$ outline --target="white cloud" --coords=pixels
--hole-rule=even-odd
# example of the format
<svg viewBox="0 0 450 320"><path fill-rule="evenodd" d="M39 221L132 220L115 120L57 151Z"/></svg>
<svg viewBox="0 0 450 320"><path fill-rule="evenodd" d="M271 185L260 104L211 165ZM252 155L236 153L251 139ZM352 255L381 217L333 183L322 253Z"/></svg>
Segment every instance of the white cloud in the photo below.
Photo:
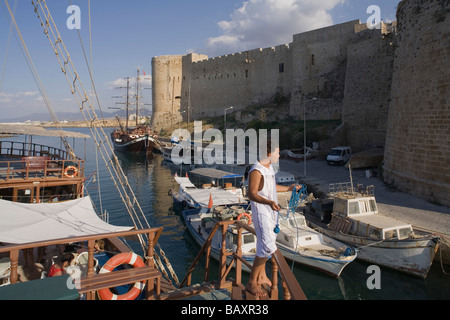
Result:
<svg viewBox="0 0 450 320"><path fill-rule="evenodd" d="M106 83L106 85L109 89L113 89L125 87L127 86L127 80L124 78L120 78L113 81ZM139 78L140 81L139 84L141 88L146 88L151 87L152 81L152 77L149 75L140 75ZM129 82L130 87L135 87L136 83L136 78L130 78L130 84Z"/></svg>
<svg viewBox="0 0 450 320"><path fill-rule="evenodd" d="M221 35L207 39L206 44L206 50L209 55L217 55L247 50L251 49L269 47L292 42L292 36L295 34L328 26L333 24L333 18L328 12L339 4L343 4L347 0L250 0L243 3L241 7L234 11L230 16L230 20L224 21L220 21L218 25L222 31Z"/></svg>

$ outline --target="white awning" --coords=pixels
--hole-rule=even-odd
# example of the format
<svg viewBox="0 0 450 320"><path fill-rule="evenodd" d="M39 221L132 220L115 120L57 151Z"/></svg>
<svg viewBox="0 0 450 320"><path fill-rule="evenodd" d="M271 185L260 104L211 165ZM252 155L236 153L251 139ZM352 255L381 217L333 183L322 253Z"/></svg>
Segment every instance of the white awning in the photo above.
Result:
<svg viewBox="0 0 450 320"><path fill-rule="evenodd" d="M4 200L0 200L0 242L11 244L21 244L74 237L116 232L132 230L134 227L126 227L114 226L104 222L97 215L92 205L90 197L85 197L79 199L58 203L26 204L13 202Z"/></svg>
<svg viewBox="0 0 450 320"><path fill-rule="evenodd" d="M184 189L188 188L192 188L194 189L196 188L194 184L193 185L189 178L175 176L175 179L178 184Z"/></svg>

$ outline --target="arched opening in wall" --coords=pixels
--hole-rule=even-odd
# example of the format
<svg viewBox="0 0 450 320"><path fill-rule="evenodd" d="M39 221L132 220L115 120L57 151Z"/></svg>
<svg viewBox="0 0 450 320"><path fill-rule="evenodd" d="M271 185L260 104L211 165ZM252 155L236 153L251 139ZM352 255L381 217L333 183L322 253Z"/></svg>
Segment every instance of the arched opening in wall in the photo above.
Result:
<svg viewBox="0 0 450 320"><path fill-rule="evenodd" d="M311 57L311 65L314 66L315 64L315 57L314 53Z"/></svg>
<svg viewBox="0 0 450 320"><path fill-rule="evenodd" d="M248 78L248 70L245 70L245 78Z"/></svg>
<svg viewBox="0 0 450 320"><path fill-rule="evenodd" d="M279 66L279 73L284 73L284 63L280 63Z"/></svg>

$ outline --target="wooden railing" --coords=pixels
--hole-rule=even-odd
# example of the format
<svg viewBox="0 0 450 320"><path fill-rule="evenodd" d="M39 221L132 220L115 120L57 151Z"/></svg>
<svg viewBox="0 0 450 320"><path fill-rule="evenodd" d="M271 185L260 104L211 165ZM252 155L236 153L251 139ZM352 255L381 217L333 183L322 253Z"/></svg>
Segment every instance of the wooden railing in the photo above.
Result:
<svg viewBox="0 0 450 320"><path fill-rule="evenodd" d="M12 287L18 280L19 252L23 250L59 245L70 243L79 243L87 242L88 262L88 266L86 276L82 277L81 283L89 281L89 285L96 285L97 289L100 282L102 288L116 287L117 281L131 279L129 283L148 280L147 287L148 299L152 299L151 292L154 289L159 296L160 287L159 289L160 282L158 280L156 288L149 277L148 273L141 275L141 279L137 280L136 276L132 277L129 275L120 273L120 276L115 277L112 271L109 283L103 280L96 282L96 278L103 276L95 274L94 261L94 248L96 240L103 239L107 241L120 252L131 252L118 238L123 237L135 237L146 234L148 238L147 242L147 250L145 258L146 264L146 269L155 271L151 275L153 278L156 273L160 278L160 274L157 270L153 260L154 248L162 232L163 228L154 228L150 229L144 229L113 233L101 234L90 236L75 237L24 244L16 245L0 246L0 253L9 253L11 265L10 270L10 282ZM92 299L96 298L94 294L96 290L90 291L89 287L80 288L80 292L87 292L87 298ZM134 273L133 268L129 272Z"/></svg>
<svg viewBox="0 0 450 320"><path fill-rule="evenodd" d="M204 282L208 282L210 273L211 244L214 235L220 228L222 235L222 241L219 262L219 279L216 288L221 289L225 288L232 292L232 299L242 299L242 290L246 289L242 282L242 262L251 270L252 266L242 258L241 240L241 236L244 229L254 234L256 230L244 223L239 221L221 221L215 225L181 283L180 287L190 286L192 274L201 258L204 253L206 257ZM272 286L270 292L270 300L278 300L279 293L278 288L278 271L282 279L283 297L284 300L306 300L306 297L298 282L287 264L285 259L278 249L271 257L272 263ZM234 224L238 227L238 240L236 252L229 252L226 248L226 233L229 226ZM227 281L227 277L234 264L236 276L233 282ZM233 256L231 263L227 266L227 256Z"/></svg>
<svg viewBox="0 0 450 320"><path fill-rule="evenodd" d="M12 161L0 161L0 179L8 182L9 181L19 179L35 179L44 180L49 178L58 179L83 179L84 175L84 160L51 160L47 157L24 157L19 161L16 160Z"/></svg>
<svg viewBox="0 0 450 320"><path fill-rule="evenodd" d="M56 148L39 144L8 141L0 141L0 179L7 181L18 179L36 179L40 180L49 178L64 179L82 179L84 176L84 162L82 159L72 156L66 151Z"/></svg>
<svg viewBox="0 0 450 320"><path fill-rule="evenodd" d="M78 158L71 156L67 151L57 148L40 144L9 141L0 141L0 155L18 156L25 157L45 156L49 157L53 160L82 160Z"/></svg>

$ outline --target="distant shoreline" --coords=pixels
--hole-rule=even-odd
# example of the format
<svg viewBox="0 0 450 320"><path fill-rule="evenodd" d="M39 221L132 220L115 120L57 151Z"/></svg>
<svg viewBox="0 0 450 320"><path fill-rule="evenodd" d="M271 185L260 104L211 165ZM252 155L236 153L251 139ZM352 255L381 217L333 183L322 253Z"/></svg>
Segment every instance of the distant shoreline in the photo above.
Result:
<svg viewBox="0 0 450 320"><path fill-rule="evenodd" d="M89 127L93 125L95 127L117 127L118 125L117 120L115 119L107 119L103 120L98 120L93 122L93 123L85 121L75 121L61 122L59 123L59 127L68 128L84 128ZM41 124L38 126L47 128L50 127L56 127L55 123L44 123L46 124Z"/></svg>

